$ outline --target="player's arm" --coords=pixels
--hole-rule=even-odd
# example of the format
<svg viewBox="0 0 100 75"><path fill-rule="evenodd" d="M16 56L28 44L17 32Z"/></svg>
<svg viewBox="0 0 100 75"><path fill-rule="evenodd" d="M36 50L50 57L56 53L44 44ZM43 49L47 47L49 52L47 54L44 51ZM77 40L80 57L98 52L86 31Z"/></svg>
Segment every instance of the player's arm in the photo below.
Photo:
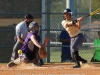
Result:
<svg viewBox="0 0 100 75"><path fill-rule="evenodd" d="M81 17L77 19L77 22L76 24L80 30L81 26L81 21L85 19L85 17Z"/></svg>
<svg viewBox="0 0 100 75"><path fill-rule="evenodd" d="M24 44L24 40L19 36L17 36L17 40L23 44Z"/></svg>
<svg viewBox="0 0 100 75"><path fill-rule="evenodd" d="M76 20L72 20L71 22L66 23L66 27L73 26L77 26L80 30L81 26L81 21L85 19L85 17L82 17L78 18Z"/></svg>
<svg viewBox="0 0 100 75"><path fill-rule="evenodd" d="M24 44L24 41L21 37L21 28L17 26L16 28L16 32L17 40L23 44Z"/></svg>
<svg viewBox="0 0 100 75"><path fill-rule="evenodd" d="M47 42L51 39L49 38L45 38L44 42L43 47L46 48Z"/></svg>
<svg viewBox="0 0 100 75"><path fill-rule="evenodd" d="M34 35L33 34L30 38L35 45L40 48L43 47L41 45L36 39Z"/></svg>
<svg viewBox="0 0 100 75"><path fill-rule="evenodd" d="M74 25L72 21L68 22L67 23L64 19L61 23L64 28L68 28L66 27L73 26Z"/></svg>
<svg viewBox="0 0 100 75"><path fill-rule="evenodd" d="M66 27L72 26L73 24L72 20L71 22L67 22L66 25Z"/></svg>

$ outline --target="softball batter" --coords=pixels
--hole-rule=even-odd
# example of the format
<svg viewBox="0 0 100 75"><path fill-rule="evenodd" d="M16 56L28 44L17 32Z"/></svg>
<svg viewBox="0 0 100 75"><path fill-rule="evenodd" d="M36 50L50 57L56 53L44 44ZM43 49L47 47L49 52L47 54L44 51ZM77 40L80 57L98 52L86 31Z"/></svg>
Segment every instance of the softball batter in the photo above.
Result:
<svg viewBox="0 0 100 75"><path fill-rule="evenodd" d="M70 48L71 52L71 56L74 61L75 59L76 65L72 67L74 68L80 68L81 67L80 62L81 61L83 63L87 63L87 60L86 60L79 56L78 48L79 50L79 48L85 40L85 38L82 33L80 29L81 27L81 23L83 19L84 21L84 17L81 17L76 20L77 23L74 22L72 18L72 13L70 9L66 9L65 11L64 9L63 15L64 19L61 23L62 25L66 30L69 34L71 38L71 45L70 46L71 50Z"/></svg>

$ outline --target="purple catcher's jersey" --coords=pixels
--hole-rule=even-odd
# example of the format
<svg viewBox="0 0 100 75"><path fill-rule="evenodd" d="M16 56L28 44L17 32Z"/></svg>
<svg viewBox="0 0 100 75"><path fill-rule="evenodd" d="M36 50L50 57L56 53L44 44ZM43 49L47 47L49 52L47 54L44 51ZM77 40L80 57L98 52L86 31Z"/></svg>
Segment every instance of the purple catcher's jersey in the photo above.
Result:
<svg viewBox="0 0 100 75"><path fill-rule="evenodd" d="M35 37L38 42L40 42L40 37L36 33L28 33L27 37L26 38L24 42L26 43L22 47L21 50L26 53L26 52L31 52L31 50L29 49L28 44L31 39L30 38L32 35L35 35ZM36 48L34 47L34 48ZM34 42L33 42L34 43ZM35 45L34 45L35 46ZM34 49L33 50L34 50Z"/></svg>

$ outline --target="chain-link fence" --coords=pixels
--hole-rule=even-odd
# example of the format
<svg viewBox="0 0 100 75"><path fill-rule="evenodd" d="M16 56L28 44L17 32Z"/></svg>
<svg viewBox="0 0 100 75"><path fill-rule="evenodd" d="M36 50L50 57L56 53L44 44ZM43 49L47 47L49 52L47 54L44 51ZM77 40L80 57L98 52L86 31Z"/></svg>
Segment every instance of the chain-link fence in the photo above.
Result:
<svg viewBox="0 0 100 75"><path fill-rule="evenodd" d="M93 6L93 2L95 1L91 0L65 0L59 1L61 0L53 0L49 1L49 0L46 1L44 0L45 3L49 5L43 5L45 9L43 12L48 12L45 14L43 14L42 19L43 23L45 20L45 24L41 25L44 27L41 28L42 34L42 36L47 36L51 38L49 39L51 39L49 44L48 45L47 49L48 51L48 55L49 55L47 59L47 62L61 62L61 54L62 46L60 41L59 43L59 36L61 32L63 29L62 25L61 24L62 19L63 21L63 17L62 15L63 11L67 8L69 4L71 5L70 8L72 9L73 13L73 18L76 18L86 15L95 10L100 7L98 6ZM98 34L97 30L98 32L97 28L99 28L99 14L97 14L95 15L91 17L91 16L85 19L82 23L82 31L84 35L86 38L86 40L82 46L81 48L80 46L80 55L84 58L88 60L90 62L91 59L94 53L94 47L93 42L95 38L99 38ZM72 3L67 3L70 1ZM95 2L95 3L99 3L97 2L99 1Z"/></svg>
<svg viewBox="0 0 100 75"><path fill-rule="evenodd" d="M1 39L2 43L0 43L0 51L1 49L0 56L3 58L0 58L1 59L0 62L8 62L10 59L11 54L14 43L15 43L13 39L15 31L15 27L17 23L18 23L23 19L21 19L25 13L27 11L31 13L33 15L35 15L36 21L39 22L40 25L42 25L40 29L41 37L43 43L44 38L46 37L50 37L50 41L47 46L48 58L47 56L46 62L61 62L61 54L62 46L60 41L59 43L59 38L60 34L63 29L62 25L61 24L61 20L62 22L63 18L62 14L63 12L68 6L69 5L73 12L73 18L77 18L81 16L87 15L88 14L92 11L97 9L98 7L99 9L99 0L38 0L40 1L38 2L35 0L32 1L36 1L35 4L37 3L37 6L35 5L33 5L34 9L39 9L37 10L30 10L29 8L33 9L31 8L33 7L29 7L24 5L27 10L25 9L22 10L25 12L21 12L23 11L19 9L16 13L16 10L12 9L12 12L10 12L10 6L9 9L9 13L4 12L0 13L1 18L0 21L0 25L2 26L4 26L0 28L1 34L2 35L3 35ZM90 62L91 59L94 53L94 47L93 42L95 38L99 38L98 34L99 28L99 19L100 15L98 14L95 15L91 17L86 18L82 23L82 31L84 35L86 38L86 40L80 49L80 55L84 58L88 60ZM31 0L30 5L34 4ZM68 3L68 1L72 2L70 3ZM7 55L9 56L5 57L3 57ZM13 3L15 3L14 0ZM38 5L40 7L37 7ZM5 27L6 25L6 28L3 28ZM38 12L33 12L36 11ZM19 1L18 3L20 3ZM20 8L22 8L21 6ZM11 19L10 17L11 15ZM40 3L42 4L39 4ZM4 35L5 34L7 35ZM4 60L5 59L7 60Z"/></svg>

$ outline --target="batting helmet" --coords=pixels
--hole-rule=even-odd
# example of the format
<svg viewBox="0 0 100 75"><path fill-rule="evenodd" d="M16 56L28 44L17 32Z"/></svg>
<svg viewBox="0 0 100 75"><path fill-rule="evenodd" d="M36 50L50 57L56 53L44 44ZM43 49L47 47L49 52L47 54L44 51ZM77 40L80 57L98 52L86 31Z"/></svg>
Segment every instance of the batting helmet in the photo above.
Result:
<svg viewBox="0 0 100 75"><path fill-rule="evenodd" d="M32 21L29 25L29 31L33 31L33 27L35 26L39 27L38 23L33 21L33 23Z"/></svg>
<svg viewBox="0 0 100 75"><path fill-rule="evenodd" d="M70 13L72 16L72 12L71 9L65 9L63 13L63 14L68 13Z"/></svg>

